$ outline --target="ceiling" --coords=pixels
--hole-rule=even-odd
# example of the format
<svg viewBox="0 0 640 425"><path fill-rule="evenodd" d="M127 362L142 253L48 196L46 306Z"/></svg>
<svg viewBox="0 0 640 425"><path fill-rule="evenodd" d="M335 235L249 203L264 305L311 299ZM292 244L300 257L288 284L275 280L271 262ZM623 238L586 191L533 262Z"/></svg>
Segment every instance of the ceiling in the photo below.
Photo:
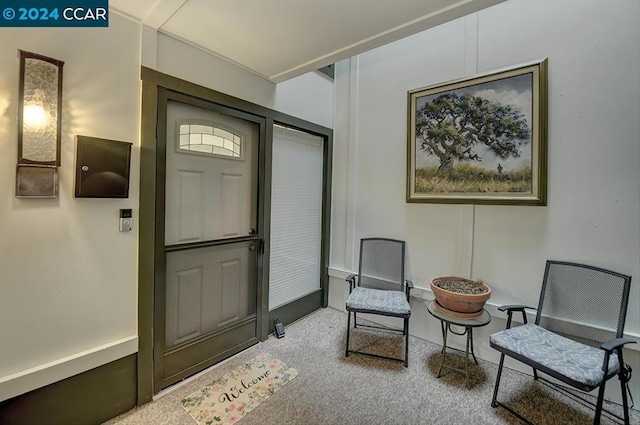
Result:
<svg viewBox="0 0 640 425"><path fill-rule="evenodd" d="M249 0L110 0L110 9L231 62L260 76L277 83L325 66L501 2L506 0Z"/></svg>

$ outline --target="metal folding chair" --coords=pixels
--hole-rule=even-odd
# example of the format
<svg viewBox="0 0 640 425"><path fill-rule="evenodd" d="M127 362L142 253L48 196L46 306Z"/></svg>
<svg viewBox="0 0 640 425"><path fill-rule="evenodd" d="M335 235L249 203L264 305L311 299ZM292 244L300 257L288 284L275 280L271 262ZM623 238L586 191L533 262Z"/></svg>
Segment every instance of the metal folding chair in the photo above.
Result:
<svg viewBox="0 0 640 425"><path fill-rule="evenodd" d="M355 353L404 362L404 366L408 368L409 319L411 315L410 298L410 290L413 286L412 282L404 279L405 255L405 241L382 238L365 238L360 241L359 271L357 275L349 275L346 280L350 283L350 294L346 303L346 309L348 313L346 352L346 358L351 353ZM350 350L350 330L352 313L354 318L354 328L360 327L401 333L405 340L404 358L397 358L369 352ZM364 313L401 318L404 324L403 329L399 330L381 326L357 324L357 313Z"/></svg>
<svg viewBox="0 0 640 425"><path fill-rule="evenodd" d="M500 382L505 356L509 356L533 368L534 379L545 381L567 395L595 408L594 424L599 424L603 411L629 424L629 410L627 394L631 370L623 361L623 346L634 341L623 338L623 334L629 296L631 277L607 270L587 265L556 261L547 261L542 287L534 323L528 323L525 309L531 308L520 305L503 306L498 309L508 312L507 329L490 336L490 346L501 352L498 372L492 400L492 408L500 406L527 423L532 423L513 409L497 400ZM618 375L622 390L623 416L602 408L606 381ZM524 325L511 328L513 312L522 312ZM588 392L598 388L598 396L595 404L575 390ZM563 384L546 379L543 375L553 377Z"/></svg>

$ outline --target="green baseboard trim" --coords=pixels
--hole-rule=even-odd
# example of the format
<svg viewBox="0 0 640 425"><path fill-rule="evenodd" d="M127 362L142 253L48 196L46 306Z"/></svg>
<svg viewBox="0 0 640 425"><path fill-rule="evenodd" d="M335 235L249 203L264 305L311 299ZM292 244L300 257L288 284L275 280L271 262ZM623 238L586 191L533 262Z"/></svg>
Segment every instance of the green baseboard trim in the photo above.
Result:
<svg viewBox="0 0 640 425"><path fill-rule="evenodd" d="M274 333L274 328L273 323L276 318L286 326L291 323L321 308L322 306L322 290L317 291L299 299L269 312L269 333Z"/></svg>
<svg viewBox="0 0 640 425"><path fill-rule="evenodd" d="M79 425L100 424L135 407L137 395L137 355L133 354L123 358L52 384L4 401L0 403L0 424L7 425Z"/></svg>

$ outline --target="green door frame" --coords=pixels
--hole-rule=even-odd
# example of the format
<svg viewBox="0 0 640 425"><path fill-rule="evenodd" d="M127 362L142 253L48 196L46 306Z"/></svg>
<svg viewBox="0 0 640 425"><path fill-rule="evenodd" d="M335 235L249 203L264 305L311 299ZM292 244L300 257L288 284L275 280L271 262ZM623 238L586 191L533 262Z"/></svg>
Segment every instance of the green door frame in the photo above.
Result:
<svg viewBox="0 0 640 425"><path fill-rule="evenodd" d="M260 302L258 323L260 323L259 340L266 340L270 332L270 320L268 307L270 218L273 124L277 123L322 137L324 141L323 198L321 265L321 290L319 294L322 308L328 306L328 278L331 196L331 181L333 142L333 131L328 128L183 80L142 66L141 70L142 88L141 139L140 156L139 247L138 300L138 332L139 340L137 384L137 404L141 405L152 400L154 393L153 333L154 323L154 289L158 271L159 250L164 250L164 245L158 242L157 226L164 226L158 208L164 208L157 196L158 182L165 179L165 170L157 167L158 155L165 153L158 150L158 96L161 89L171 90L181 94L198 98L245 113L265 118L265 145L263 166L259 167L259 181L263 182L263 196L258 199L258 209L264 212L262 235L266 242L263 257L258 267L262 277L258 290ZM305 312L297 303L294 311ZM308 300L299 300L301 306Z"/></svg>

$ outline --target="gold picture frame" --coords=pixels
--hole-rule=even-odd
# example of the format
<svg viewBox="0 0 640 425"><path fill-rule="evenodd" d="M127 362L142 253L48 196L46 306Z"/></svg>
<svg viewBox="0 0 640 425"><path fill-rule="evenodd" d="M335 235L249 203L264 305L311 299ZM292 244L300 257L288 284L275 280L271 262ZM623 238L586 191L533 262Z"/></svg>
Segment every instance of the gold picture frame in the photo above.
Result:
<svg viewBox="0 0 640 425"><path fill-rule="evenodd" d="M515 205L547 205L547 58L471 77L409 91L408 96L407 197L408 203L449 203Z"/></svg>

